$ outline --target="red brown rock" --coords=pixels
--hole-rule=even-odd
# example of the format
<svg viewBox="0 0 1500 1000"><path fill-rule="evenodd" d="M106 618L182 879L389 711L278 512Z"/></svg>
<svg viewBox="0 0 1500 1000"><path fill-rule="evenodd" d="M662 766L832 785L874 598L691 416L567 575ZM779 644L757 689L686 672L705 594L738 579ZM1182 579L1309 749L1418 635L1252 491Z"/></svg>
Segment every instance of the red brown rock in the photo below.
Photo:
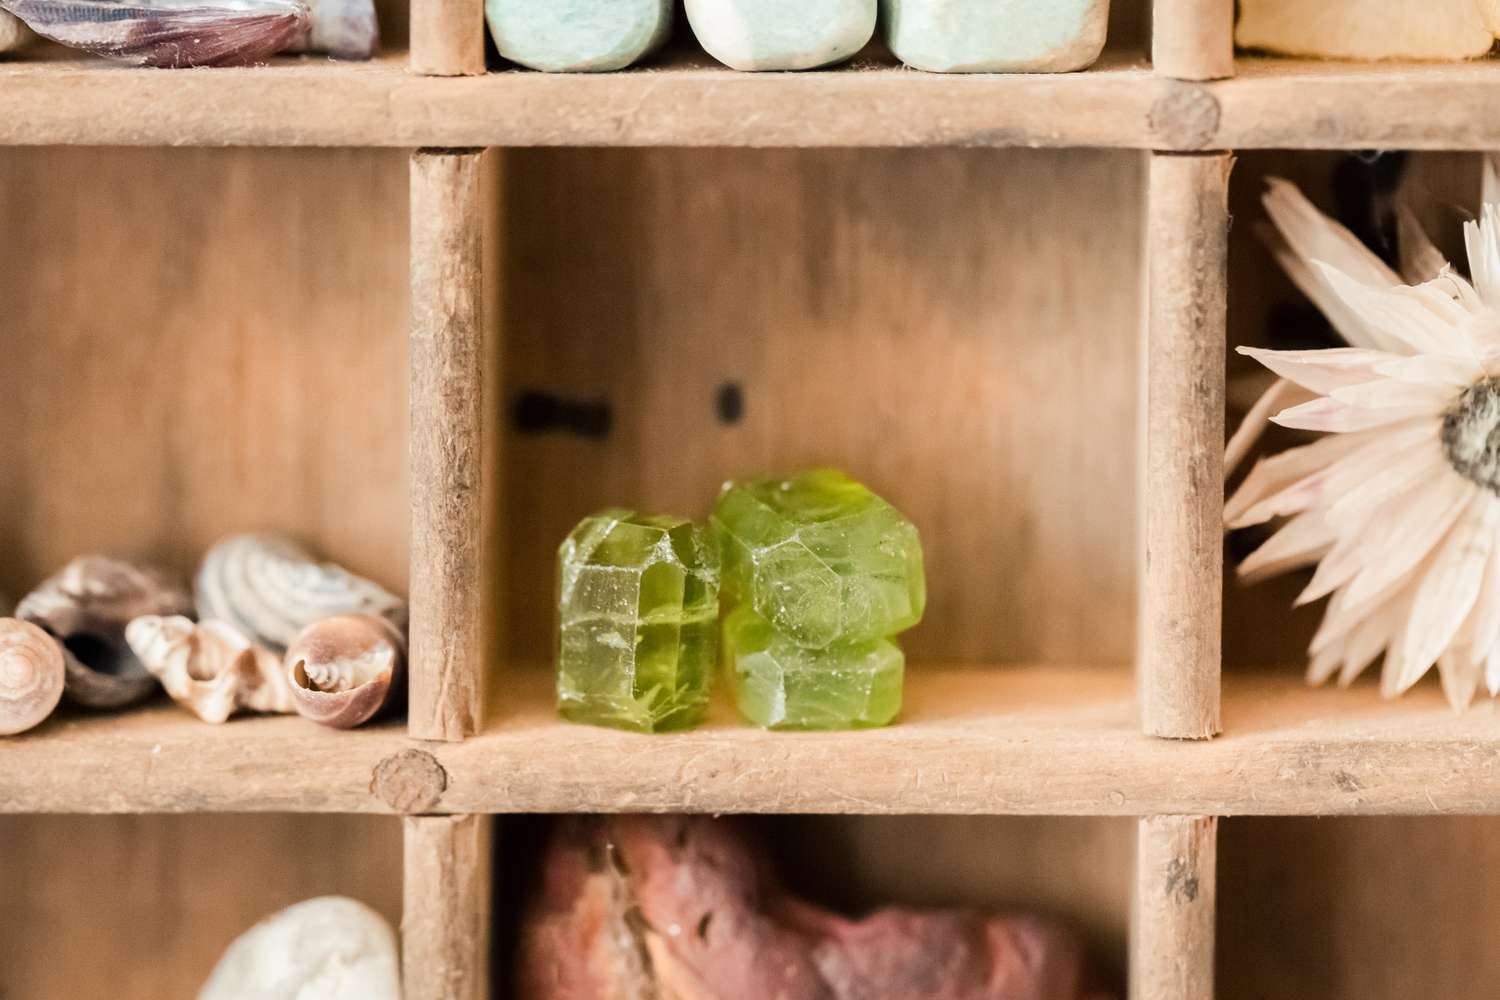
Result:
<svg viewBox="0 0 1500 1000"><path fill-rule="evenodd" d="M682 816L623 816L562 821L546 854L543 885L527 916L521 942L519 995L536 1000L1106 1000L1107 994L1092 989L1078 940L1057 925L1027 916L991 916L969 911L920 911L890 907L858 920L849 920L786 893L736 821Z"/></svg>

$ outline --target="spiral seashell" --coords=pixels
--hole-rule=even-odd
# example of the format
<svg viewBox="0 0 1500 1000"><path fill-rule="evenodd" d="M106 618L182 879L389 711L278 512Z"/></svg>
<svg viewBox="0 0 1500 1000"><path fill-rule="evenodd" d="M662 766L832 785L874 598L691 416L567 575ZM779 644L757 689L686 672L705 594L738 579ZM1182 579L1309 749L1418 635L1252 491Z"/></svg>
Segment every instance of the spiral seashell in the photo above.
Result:
<svg viewBox="0 0 1500 1000"><path fill-rule="evenodd" d="M358 998L362 1000L400 1000L401 990L396 934L387 920L363 903L344 897L320 897L294 904L262 920L230 944L197 995L197 1000L293 1000L297 998Z"/></svg>
<svg viewBox="0 0 1500 1000"><path fill-rule="evenodd" d="M199 618L229 621L256 642L281 654L303 628L328 617L349 614L370 614L385 618L401 630L406 627L407 603L373 582L352 574L337 565L317 562L309 552L288 538L270 534L248 534L229 537L216 544L206 555L195 582Z"/></svg>
<svg viewBox="0 0 1500 1000"><path fill-rule="evenodd" d="M0 735L11 735L31 729L47 718L57 706L63 692L66 670L61 646L56 640L34 625L12 618L0 618Z"/></svg>
<svg viewBox="0 0 1500 1000"><path fill-rule="evenodd" d="M160 570L102 556L88 555L73 560L20 601L14 616L37 625L62 642L67 675L65 693L71 702L94 708L119 708L145 699L158 685L124 640L126 624L139 616L192 614L192 603L188 594Z"/></svg>
<svg viewBox="0 0 1500 1000"><path fill-rule="evenodd" d="M173 699L207 722L222 723L238 711L293 713L291 690L276 654L255 644L231 624L220 621L195 623L183 616L143 616L132 621L126 628L126 638L135 654Z"/></svg>
<svg viewBox="0 0 1500 1000"><path fill-rule="evenodd" d="M400 631L385 619L368 615L347 615L326 619L309 626L294 640L286 656L286 671L297 713L329 727L345 729L359 726L404 696L406 640Z"/></svg>

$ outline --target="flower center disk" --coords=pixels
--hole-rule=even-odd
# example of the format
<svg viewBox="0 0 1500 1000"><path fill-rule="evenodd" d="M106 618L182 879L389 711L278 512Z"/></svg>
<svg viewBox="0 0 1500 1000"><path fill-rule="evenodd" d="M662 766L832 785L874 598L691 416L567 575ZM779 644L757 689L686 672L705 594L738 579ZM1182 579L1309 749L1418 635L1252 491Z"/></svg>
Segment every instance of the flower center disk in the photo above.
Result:
<svg viewBox="0 0 1500 1000"><path fill-rule="evenodd" d="M1500 378L1486 378L1468 387L1444 414L1441 431L1441 438L1448 461L1463 476L1495 493L1500 495Z"/></svg>

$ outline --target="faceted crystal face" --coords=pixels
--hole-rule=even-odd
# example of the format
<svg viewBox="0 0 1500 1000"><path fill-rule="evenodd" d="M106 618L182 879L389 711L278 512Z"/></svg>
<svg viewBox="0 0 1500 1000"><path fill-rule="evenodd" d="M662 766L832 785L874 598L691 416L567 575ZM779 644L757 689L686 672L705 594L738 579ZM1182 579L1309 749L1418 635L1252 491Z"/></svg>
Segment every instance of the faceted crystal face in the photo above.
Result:
<svg viewBox="0 0 1500 1000"><path fill-rule="evenodd" d="M687 727L701 720L706 710L715 656L720 565L718 546L707 530L681 519L610 510L582 520L559 548L559 596L560 630L557 686L560 711L572 720L648 732Z"/></svg>
<svg viewBox="0 0 1500 1000"><path fill-rule="evenodd" d="M797 645L745 604L730 613L723 625L723 653L740 713L755 724L774 729L832 730L883 726L901 711L904 656L898 645L886 638L814 650Z"/></svg>
<svg viewBox="0 0 1500 1000"><path fill-rule="evenodd" d="M815 470L791 479L729 483L720 495L711 523L723 547L725 591L733 600L750 604L800 645L816 649L890 636L917 624L924 610L926 597L921 546L915 526L891 505L837 470Z"/></svg>

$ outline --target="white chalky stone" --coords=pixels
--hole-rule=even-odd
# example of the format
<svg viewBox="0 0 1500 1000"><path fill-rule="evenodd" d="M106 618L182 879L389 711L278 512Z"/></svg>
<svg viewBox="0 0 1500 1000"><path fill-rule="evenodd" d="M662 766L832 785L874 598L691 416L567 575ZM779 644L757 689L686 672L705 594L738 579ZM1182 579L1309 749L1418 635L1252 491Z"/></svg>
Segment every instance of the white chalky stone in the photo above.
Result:
<svg viewBox="0 0 1500 1000"><path fill-rule="evenodd" d="M1106 38L1109 0L880 0L880 13L886 40L893 53L909 66L927 71L951 73L1004 72L1064 72L1086 68L1098 58Z"/></svg>
<svg viewBox="0 0 1500 1000"><path fill-rule="evenodd" d="M849 58L865 46L873 36L877 13L877 0L686 0L686 14L696 36L707 52L733 69L752 71L809 69L829 65Z"/></svg>
<svg viewBox="0 0 1500 1000"><path fill-rule="evenodd" d="M670 33L673 13L673 0L486 0L486 17L498 51L504 58L533 69L554 72L600 72L624 69L664 42Z"/></svg>

